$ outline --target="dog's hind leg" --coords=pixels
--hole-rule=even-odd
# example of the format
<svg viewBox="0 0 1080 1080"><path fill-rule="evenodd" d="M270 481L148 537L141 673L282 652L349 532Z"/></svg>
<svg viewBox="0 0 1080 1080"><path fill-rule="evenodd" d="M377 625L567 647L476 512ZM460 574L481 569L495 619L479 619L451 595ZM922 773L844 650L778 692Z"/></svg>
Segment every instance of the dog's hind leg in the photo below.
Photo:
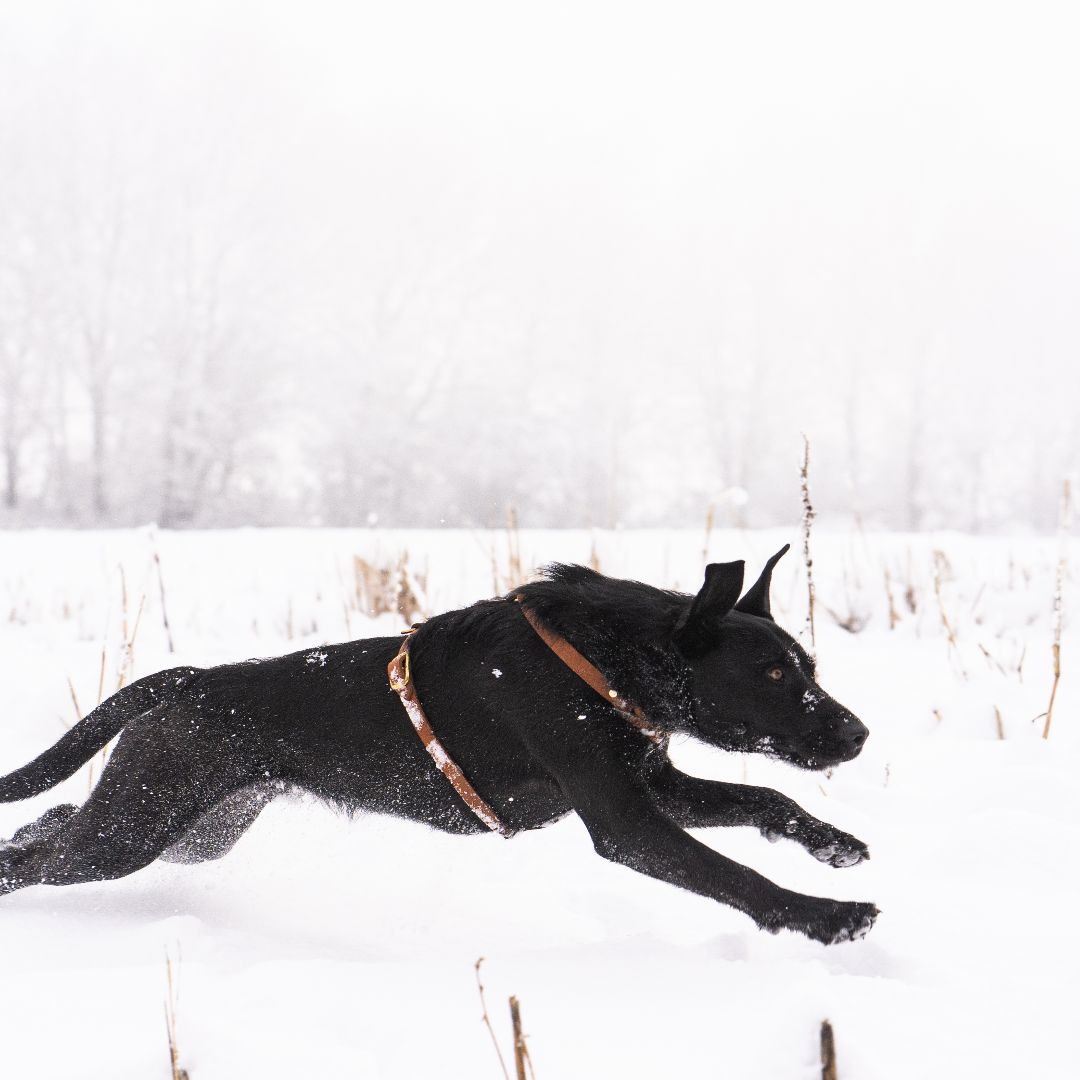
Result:
<svg viewBox="0 0 1080 1080"><path fill-rule="evenodd" d="M250 786L233 793L200 818L182 838L165 849L159 857L164 862L190 864L222 858L230 851L263 810L279 793L278 788L265 784Z"/></svg>
<svg viewBox="0 0 1080 1080"><path fill-rule="evenodd" d="M201 818L239 789L251 786L255 766L242 754L225 752L216 739L203 733L184 715L165 718L159 716L126 729L87 802L48 836L0 855L0 895L34 884L65 885L123 877L143 868L184 837Z"/></svg>

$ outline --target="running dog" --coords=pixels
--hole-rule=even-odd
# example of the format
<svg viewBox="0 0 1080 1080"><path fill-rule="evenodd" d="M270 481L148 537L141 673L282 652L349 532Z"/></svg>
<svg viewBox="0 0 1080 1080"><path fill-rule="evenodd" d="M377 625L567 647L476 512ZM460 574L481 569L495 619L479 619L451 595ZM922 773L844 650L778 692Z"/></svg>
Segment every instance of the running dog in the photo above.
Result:
<svg viewBox="0 0 1080 1080"><path fill-rule="evenodd" d="M609 577L579 566L555 565L511 595L433 617L402 638L378 637L205 669L179 667L143 678L106 700L32 763L0 779L0 802L30 799L67 778L119 733L114 751L85 804L56 806L0 847L0 895L37 884L64 885L124 877L160 858L184 863L220 858L275 796L298 789L350 810L397 815L452 833L520 833L577 813L602 857L733 907L767 930L789 929L826 944L855 939L869 931L879 911L873 904L800 895L721 855L686 832L688 828L750 825L770 839L792 839L821 861L843 868L869 858L867 846L770 789L701 779L679 772L668 757L669 736L680 733L722 749L766 754L805 769L827 769L857 757L869 731L816 684L813 659L771 618L770 577L784 547L743 597L743 562L711 564L695 597Z"/></svg>

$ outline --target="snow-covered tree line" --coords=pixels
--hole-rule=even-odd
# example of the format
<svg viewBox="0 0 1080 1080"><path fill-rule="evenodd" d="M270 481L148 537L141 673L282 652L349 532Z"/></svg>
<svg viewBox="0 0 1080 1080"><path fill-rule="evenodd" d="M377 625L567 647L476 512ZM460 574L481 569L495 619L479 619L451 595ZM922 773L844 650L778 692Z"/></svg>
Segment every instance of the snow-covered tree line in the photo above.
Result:
<svg viewBox="0 0 1080 1080"><path fill-rule="evenodd" d="M552 87L544 68L484 72L499 58L481 49L471 70L459 56L392 25L340 41L320 29L309 55L293 21L232 24L212 8L162 24L135 4L111 22L72 4L69 25L30 17L0 33L0 523L170 526L266 523L502 525L511 507L525 526L703 525L711 506L718 524L797 521L802 432L811 438L813 495L821 516L903 528L1053 528L1061 479L1080 463L1074 286L1078 266L1074 186L1031 110L1015 112L1027 154L1022 174L1004 165L1007 131L946 97L912 98L865 126L848 89L812 84L822 107L793 113L785 97L743 99L759 73L732 56L688 72L685 97L643 76L649 64L614 67L599 89L585 70Z"/></svg>
<svg viewBox="0 0 1080 1080"><path fill-rule="evenodd" d="M400 258L364 258L361 228L329 269L306 244L276 234L280 223L203 172L138 186L129 172L96 150L54 173L30 153L0 178L0 484L4 523L121 524L154 520L167 527L246 523L501 525L510 507L531 526L700 524L712 504L719 522L788 522L797 512L796 467L803 430L812 438L815 494L824 514L907 528L1052 527L1057 486L1076 458L1077 424L1033 422L1032 405L1012 416L991 375L970 377L926 344L914 355L879 336L817 356L781 327L751 326L720 283L718 310L694 318L688 296L669 297L669 317L630 309L597 313L556 291L533 301L500 286L497 251L457 252L452 241L413 244Z"/></svg>

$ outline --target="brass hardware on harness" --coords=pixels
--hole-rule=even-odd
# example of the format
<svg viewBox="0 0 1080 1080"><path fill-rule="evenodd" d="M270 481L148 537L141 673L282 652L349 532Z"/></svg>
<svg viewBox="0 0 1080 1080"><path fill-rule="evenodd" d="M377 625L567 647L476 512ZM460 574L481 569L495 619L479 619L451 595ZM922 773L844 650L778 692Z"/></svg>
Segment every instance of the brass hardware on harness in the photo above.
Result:
<svg viewBox="0 0 1080 1080"><path fill-rule="evenodd" d="M409 647L413 638L411 630L405 636L398 651L387 667L390 687L397 693L418 736L440 772L444 775L467 806L487 828L505 837L512 835L493 810L476 791L438 739L421 704L411 677L409 658Z"/></svg>
<svg viewBox="0 0 1080 1080"><path fill-rule="evenodd" d="M391 687L400 694L406 689L410 681L409 655L407 651L401 651L394 661L400 660L400 664L391 663L388 670Z"/></svg>

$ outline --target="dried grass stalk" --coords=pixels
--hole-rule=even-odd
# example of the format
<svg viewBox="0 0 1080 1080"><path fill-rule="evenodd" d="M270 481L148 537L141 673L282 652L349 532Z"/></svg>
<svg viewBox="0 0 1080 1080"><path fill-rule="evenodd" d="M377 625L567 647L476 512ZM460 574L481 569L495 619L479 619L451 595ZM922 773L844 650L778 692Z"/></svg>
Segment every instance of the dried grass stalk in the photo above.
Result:
<svg viewBox="0 0 1080 1080"><path fill-rule="evenodd" d="M155 545L153 552L153 558L159 589L159 596L163 626L165 631L168 650L170 654L175 653L174 641L167 613L166 594L161 563L158 551Z"/></svg>
<svg viewBox="0 0 1080 1080"><path fill-rule="evenodd" d="M394 563L380 566L359 556L354 556L354 579L357 608L374 617L389 612L397 613L408 625L420 621L427 616L425 605L421 597L427 593L427 571L415 573L410 569L408 552L403 552Z"/></svg>
<svg viewBox="0 0 1080 1080"><path fill-rule="evenodd" d="M512 507L508 507L507 514L508 587L506 591L512 590L525 582L526 577L521 558L519 525L516 510Z"/></svg>
<svg viewBox="0 0 1080 1080"><path fill-rule="evenodd" d="M822 1021L820 1032L820 1054L822 1069L822 1080L837 1080L837 1072L834 1033L830 1023L827 1019Z"/></svg>
<svg viewBox="0 0 1080 1080"><path fill-rule="evenodd" d="M888 602L889 628L891 630L895 629L899 621L899 614L895 603L890 572L887 565L884 570L885 588Z"/></svg>
<svg viewBox="0 0 1080 1080"><path fill-rule="evenodd" d="M815 512L810 500L808 480L810 453L808 437L803 433L804 451L800 474L800 483L803 509L802 516L803 556L807 576L808 606L807 622L811 646L811 655L816 655L815 610L815 590L813 576L813 565L810 548L811 530Z"/></svg>
<svg viewBox="0 0 1080 1080"><path fill-rule="evenodd" d="M82 714L74 684L68 675L67 683L76 718L76 723L82 719Z"/></svg>
<svg viewBox="0 0 1080 1080"><path fill-rule="evenodd" d="M969 678L962 661L956 635L951 622L947 614L943 597L942 583L944 574L951 569L948 559L944 552L940 550L935 550L933 556L934 561L933 586L939 609L940 618L946 634L951 654L955 654L959 670L965 681Z"/></svg>
<svg viewBox="0 0 1080 1080"><path fill-rule="evenodd" d="M516 1080L535 1080L535 1076L525 1037L522 1030L519 1000L514 996L510 996L509 1003L513 1032ZM526 1073L526 1066L528 1066L528 1077Z"/></svg>
<svg viewBox="0 0 1080 1080"><path fill-rule="evenodd" d="M509 1076L503 1056L487 1010L484 989L481 979L480 970L485 958L481 957L475 963L474 968L476 981L482 1009L482 1020L488 1030L505 1080L509 1080Z"/></svg>
<svg viewBox="0 0 1080 1080"><path fill-rule="evenodd" d="M601 572L601 562L598 551L595 534L591 541L589 564L590 568L597 572Z"/></svg>
<svg viewBox="0 0 1080 1080"><path fill-rule="evenodd" d="M702 557L702 563L708 563L709 559L709 551L711 539L711 535L714 527L715 515L715 504L711 503L707 507Z"/></svg>
<svg viewBox="0 0 1080 1080"><path fill-rule="evenodd" d="M1053 681L1042 736L1046 740L1049 736L1056 696L1061 676L1061 642L1063 618L1063 590L1067 567L1067 539L1070 525L1071 511L1071 494L1070 483L1067 478L1063 484L1060 512L1059 531L1059 555L1056 569L1054 603L1054 638L1052 646L1053 672Z"/></svg>
<svg viewBox="0 0 1080 1080"><path fill-rule="evenodd" d="M177 1038L177 1012L178 994L179 952L177 956L177 976L174 980L173 963L167 950L165 960L166 968L167 994L165 1002L165 1015L171 1080L189 1080L188 1072L179 1065L180 1057Z"/></svg>
<svg viewBox="0 0 1080 1080"><path fill-rule="evenodd" d="M123 688L134 667L134 648L145 604L145 594L140 600L130 637L125 636L121 644L121 652L118 668L117 692ZM125 615L124 623L126 635L126 626L127 620Z"/></svg>
<svg viewBox="0 0 1080 1080"><path fill-rule="evenodd" d="M104 697L104 684L107 656L107 641L103 639L102 649L100 659L99 677L97 699L97 704L100 705Z"/></svg>

